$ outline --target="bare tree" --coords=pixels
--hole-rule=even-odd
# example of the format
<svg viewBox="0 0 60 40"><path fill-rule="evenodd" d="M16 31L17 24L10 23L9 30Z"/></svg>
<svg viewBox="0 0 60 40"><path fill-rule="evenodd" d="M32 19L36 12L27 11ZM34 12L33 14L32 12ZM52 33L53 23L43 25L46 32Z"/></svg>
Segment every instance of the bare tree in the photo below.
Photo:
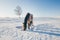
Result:
<svg viewBox="0 0 60 40"><path fill-rule="evenodd" d="M18 15L19 19L22 12L22 10L20 6L17 6L15 10L16 14L17 15Z"/></svg>

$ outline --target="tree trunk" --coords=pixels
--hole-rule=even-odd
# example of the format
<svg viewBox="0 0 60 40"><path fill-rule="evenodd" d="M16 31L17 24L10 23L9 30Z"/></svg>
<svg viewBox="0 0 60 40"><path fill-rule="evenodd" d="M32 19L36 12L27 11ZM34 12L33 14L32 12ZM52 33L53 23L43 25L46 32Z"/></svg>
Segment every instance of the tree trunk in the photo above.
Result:
<svg viewBox="0 0 60 40"><path fill-rule="evenodd" d="M19 18L20 20L20 16L19 14Z"/></svg>

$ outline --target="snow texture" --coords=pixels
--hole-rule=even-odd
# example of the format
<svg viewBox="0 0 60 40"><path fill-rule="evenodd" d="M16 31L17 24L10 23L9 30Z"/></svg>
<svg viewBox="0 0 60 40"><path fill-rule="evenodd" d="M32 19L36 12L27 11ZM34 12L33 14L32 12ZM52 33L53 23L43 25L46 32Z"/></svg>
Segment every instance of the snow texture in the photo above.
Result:
<svg viewBox="0 0 60 40"><path fill-rule="evenodd" d="M22 27L23 19L19 20L21 19L11 18L0 18L0 40L60 40L60 18L54 18L56 19L52 18L40 18L34 19L34 25L33 27L32 25L30 30L22 31ZM39 19L39 20L38 21L38 19Z"/></svg>

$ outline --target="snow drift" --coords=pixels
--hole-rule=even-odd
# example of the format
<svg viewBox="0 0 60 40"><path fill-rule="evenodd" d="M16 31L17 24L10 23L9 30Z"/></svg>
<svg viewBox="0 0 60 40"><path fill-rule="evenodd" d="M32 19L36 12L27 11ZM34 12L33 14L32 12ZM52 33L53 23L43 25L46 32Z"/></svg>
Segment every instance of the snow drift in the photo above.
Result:
<svg viewBox="0 0 60 40"><path fill-rule="evenodd" d="M20 20L20 19L16 19L16 18L0 18L0 40L60 40L60 19L58 18L58 19L57 18L42 18L40 19L40 18L34 19L34 26L30 30L27 30L27 31L21 31L21 29L22 27L19 28L16 28L16 26L22 26L22 23L23 23L23 19ZM39 19L39 20L38 19ZM44 19L44 20L43 20Z"/></svg>

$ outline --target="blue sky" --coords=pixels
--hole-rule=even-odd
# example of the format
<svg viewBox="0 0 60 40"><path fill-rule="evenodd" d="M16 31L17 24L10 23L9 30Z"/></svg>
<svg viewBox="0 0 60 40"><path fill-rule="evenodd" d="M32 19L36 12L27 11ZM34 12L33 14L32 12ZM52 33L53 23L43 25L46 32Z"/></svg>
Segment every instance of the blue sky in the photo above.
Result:
<svg viewBox="0 0 60 40"><path fill-rule="evenodd" d="M18 4L22 9L22 12L21 17L24 17L25 16L27 12L29 12L35 16L33 17L60 17L60 1L58 0L0 0L0 17L17 17L17 16L14 11L14 10Z"/></svg>

